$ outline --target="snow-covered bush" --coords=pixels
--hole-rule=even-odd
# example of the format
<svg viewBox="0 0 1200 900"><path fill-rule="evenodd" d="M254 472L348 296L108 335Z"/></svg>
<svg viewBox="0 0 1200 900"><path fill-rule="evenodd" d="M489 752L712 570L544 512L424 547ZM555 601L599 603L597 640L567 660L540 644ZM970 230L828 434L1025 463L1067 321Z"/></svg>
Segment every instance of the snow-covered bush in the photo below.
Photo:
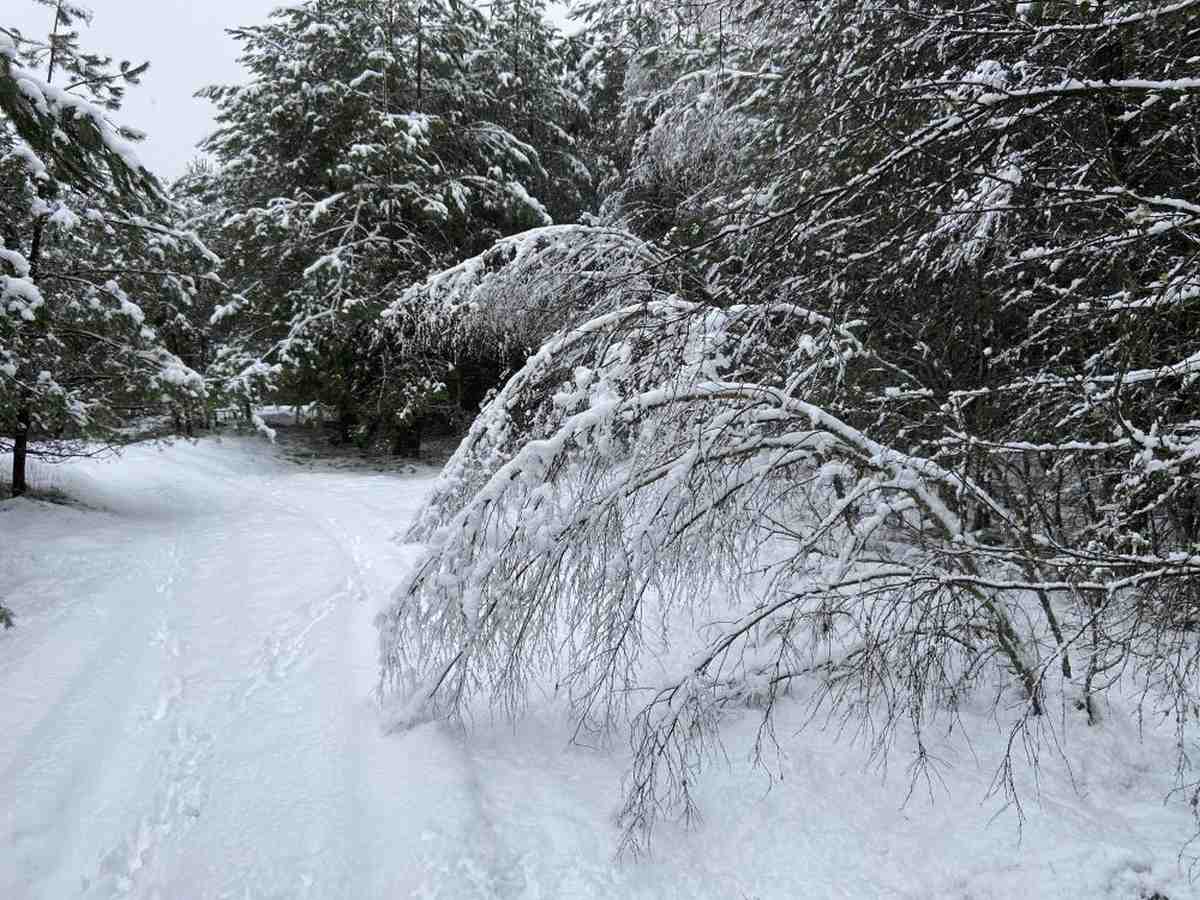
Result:
<svg viewBox="0 0 1200 900"><path fill-rule="evenodd" d="M1013 615L1024 586L991 582L973 551L979 549L956 513L961 496L992 503L980 487L928 461L882 446L826 410L852 371L871 360L852 330L788 303L722 308L691 302L650 283L628 303L561 330L515 375L482 414L449 464L411 535L431 548L381 620L385 690L407 696L407 717L456 710L482 689L518 712L531 681L547 676L568 696L581 729L607 729L633 709L638 759L625 816L629 826L648 826L661 800L689 808L688 776L723 707L753 698L769 707L794 677L818 678L840 710L890 710L879 741L904 713L919 734L934 701L951 701L993 662L1015 675L1033 712L1038 711L1041 673L1058 652L1041 644L1049 632ZM651 662L682 617L705 639L699 655L679 672L646 681ZM607 292L623 295L625 278L612 278Z"/></svg>

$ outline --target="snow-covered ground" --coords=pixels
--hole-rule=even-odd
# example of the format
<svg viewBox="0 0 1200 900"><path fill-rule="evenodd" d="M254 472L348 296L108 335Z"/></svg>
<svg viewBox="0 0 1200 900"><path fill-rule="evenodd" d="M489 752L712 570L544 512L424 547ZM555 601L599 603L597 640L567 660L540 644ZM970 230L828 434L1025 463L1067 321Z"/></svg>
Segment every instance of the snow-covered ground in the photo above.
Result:
<svg viewBox="0 0 1200 900"><path fill-rule="evenodd" d="M1043 746L1040 782L1021 767L1025 823L986 796L1008 733L983 709L963 713L975 732L969 745L955 734L930 751L947 763L940 781L910 797L902 745L886 778L834 730L792 734L801 722L782 712L780 779L770 782L747 761L758 722L752 709L726 729L728 759L705 770L698 794L705 817L695 828L662 825L647 859L614 859L624 747L573 747L560 711L549 698L517 726L479 716L468 734L442 723L386 735L371 696L377 675L374 618L415 553L396 542L432 482L431 468L401 475L325 464L299 465L257 437L131 448L119 460L83 461L55 470L55 486L89 505L85 508L22 500L0 502L0 596L17 613L17 628L0 636L0 898L498 898L1137 898L1198 896L1186 873L1192 821L1185 797L1171 797L1171 735L1150 729L1142 739L1123 709L1111 709L1102 728L1061 728L1062 754Z"/></svg>

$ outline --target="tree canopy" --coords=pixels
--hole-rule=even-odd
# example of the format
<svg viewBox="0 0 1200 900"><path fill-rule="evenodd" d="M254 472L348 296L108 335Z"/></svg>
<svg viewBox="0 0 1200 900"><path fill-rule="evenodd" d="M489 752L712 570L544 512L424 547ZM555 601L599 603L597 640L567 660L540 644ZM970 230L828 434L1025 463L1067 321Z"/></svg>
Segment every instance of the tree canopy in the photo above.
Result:
<svg viewBox="0 0 1200 900"><path fill-rule="evenodd" d="M564 51L535 6L492 9L488 14L463 4L428 1L382 5L343 0L300 3L277 10L265 25L234 30L252 79L247 85L209 87L203 93L217 105L219 129L204 144L217 166L198 188L204 206L201 221L218 239L239 295L235 314L245 322L233 345L241 359L267 364L286 383L297 384L340 412L346 437L404 428L417 382L436 395L452 361L396 356L381 342L376 323L382 310L411 283L487 248L502 237L577 211L590 186L588 169L573 154L574 140L565 125L579 105L563 85Z"/></svg>

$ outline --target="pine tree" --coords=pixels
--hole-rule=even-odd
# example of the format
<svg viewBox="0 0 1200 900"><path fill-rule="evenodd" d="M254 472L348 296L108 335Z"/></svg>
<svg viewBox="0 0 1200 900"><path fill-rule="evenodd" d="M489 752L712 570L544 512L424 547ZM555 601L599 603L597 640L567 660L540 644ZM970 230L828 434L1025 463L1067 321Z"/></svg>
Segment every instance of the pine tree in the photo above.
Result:
<svg viewBox="0 0 1200 900"><path fill-rule="evenodd" d="M184 407L203 398L202 378L167 348L154 326L165 290L179 300L189 293L179 272L201 274L218 262L195 237L170 227L164 195L154 177L139 164L131 142L140 136L111 122L125 89L146 69L81 51L76 25L86 14L71 3L42 3L52 8L53 28L47 42L33 41L12 30L0 29L0 219L4 223L0 239L0 420L13 457L12 490L16 496L28 489L24 466L29 455L60 456L76 452L80 441L121 442L121 428L130 416L165 401Z"/></svg>
<svg viewBox="0 0 1200 900"><path fill-rule="evenodd" d="M203 93L217 104L219 128L205 146L219 164L205 197L242 298L237 314L254 341L232 355L277 368L294 389L337 409L343 439L373 440L380 432L403 432L414 405L408 384L427 384L427 400L439 395L447 361L394 357L379 343L376 322L384 305L410 283L489 246L498 237L551 221L539 190L564 192L529 139L546 114L518 115L520 104L507 97L485 50L490 44L487 19L471 6L424 1L379 5L355 0L301 3L277 11L266 25L234 31L254 80L250 85L209 88ZM530 93L528 109L556 109ZM556 84L545 89L558 99Z"/></svg>

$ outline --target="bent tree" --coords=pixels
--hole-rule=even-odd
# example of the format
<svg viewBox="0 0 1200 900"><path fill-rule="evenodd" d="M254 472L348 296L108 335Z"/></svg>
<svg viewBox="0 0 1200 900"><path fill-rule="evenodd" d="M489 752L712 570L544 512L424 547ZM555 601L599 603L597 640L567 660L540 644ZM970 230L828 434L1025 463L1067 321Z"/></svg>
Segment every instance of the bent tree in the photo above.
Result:
<svg viewBox="0 0 1200 900"><path fill-rule="evenodd" d="M539 678L565 692L580 730L627 728L635 752L623 814L629 840L639 844L661 811L692 813L695 773L718 741L723 714L746 705L761 710L764 742L780 702L800 702L850 725L882 757L900 728L911 734L917 773L930 764L925 741L933 724L955 722L964 699L985 691L1002 705L1016 748L1074 722L1103 728L1104 695L1125 690L1143 712L1160 712L1178 731L1180 786L1189 786L1187 737L1200 707L1200 514L1197 294L1196 120L1199 2L1082 4L874 3L823 0L748 11L736 3L680 10L680 26L660 39L613 7L593 16L628 53L622 114L637 191L610 193L603 208L637 254L588 257L571 281L549 254L540 270L526 253L506 278L502 259L431 285L462 288L456 309L480 318L509 303L517 323L551 291L568 317L491 402L454 456L412 535L429 548L380 621L384 692L406 698L402 718L463 711L482 692L518 711ZM1011 757L998 773L997 787L1015 792ZM682 643L676 667L651 664Z"/></svg>

